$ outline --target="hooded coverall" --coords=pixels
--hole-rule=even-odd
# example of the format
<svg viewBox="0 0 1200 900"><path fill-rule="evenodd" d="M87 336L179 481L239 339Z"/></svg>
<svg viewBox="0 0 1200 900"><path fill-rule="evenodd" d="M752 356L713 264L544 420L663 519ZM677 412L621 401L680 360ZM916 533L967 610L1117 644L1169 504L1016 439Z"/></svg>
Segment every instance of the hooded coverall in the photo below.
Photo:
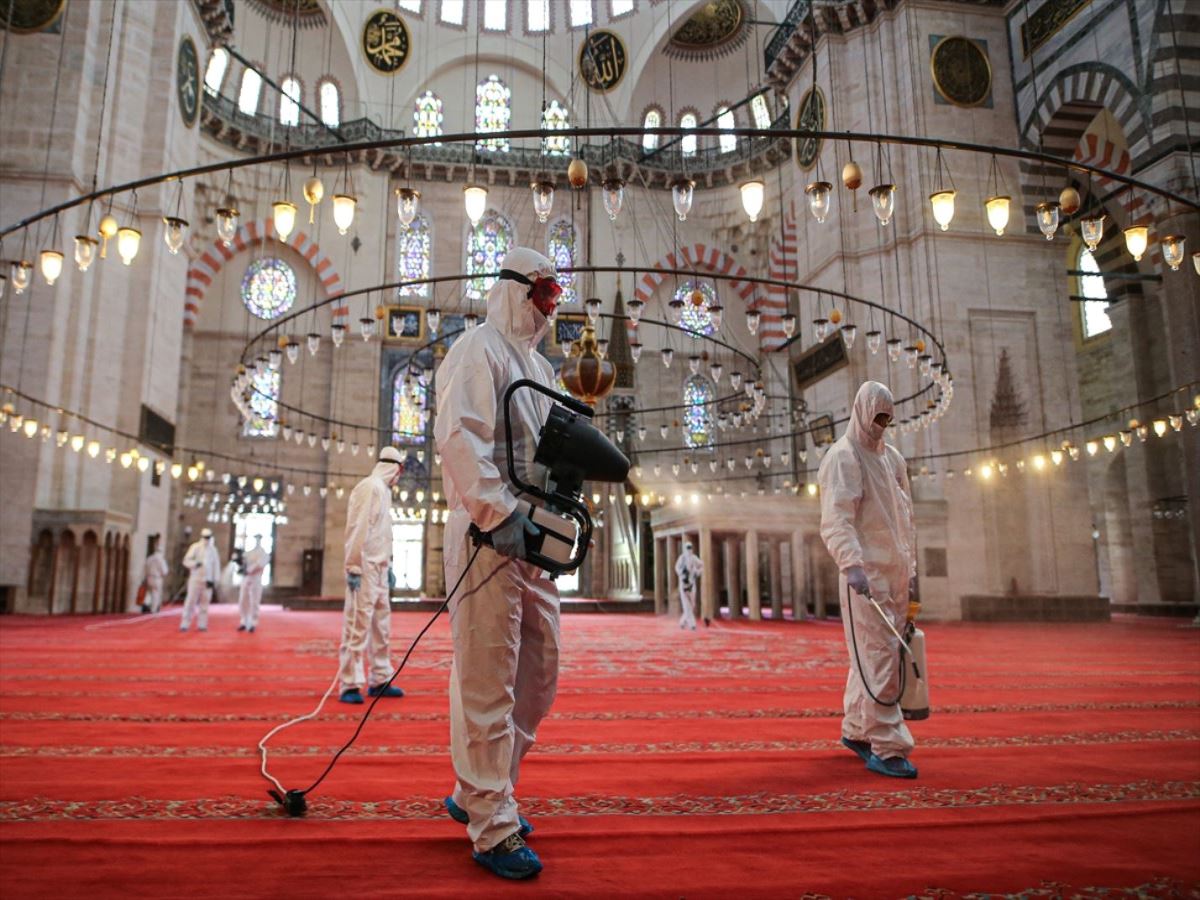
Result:
<svg viewBox="0 0 1200 900"><path fill-rule="evenodd" d="M675 572L678 579L681 605L680 627L695 629L696 625L694 610L694 605L699 578L703 575L704 569L703 562L689 548L685 548L683 552L678 558L675 565Z"/></svg>
<svg viewBox="0 0 1200 900"><path fill-rule="evenodd" d="M264 548L258 544L245 552L244 561L245 573L240 587L239 598L239 609L242 626L248 629L255 629L258 623L262 591L262 575L270 559Z"/></svg>
<svg viewBox="0 0 1200 900"><path fill-rule="evenodd" d="M144 579L146 587L145 601L151 613L157 613L161 610L163 582L169 571L165 558L161 551L156 551L145 559L144 568Z"/></svg>
<svg viewBox="0 0 1200 900"><path fill-rule="evenodd" d="M208 610L215 585L220 576L220 568L219 556L212 539L203 537L191 544L182 563L189 571L186 599L181 621L180 629L186 632L194 618L201 630L207 629ZM209 588L207 583L212 583L214 588Z"/></svg>
<svg viewBox="0 0 1200 900"><path fill-rule="evenodd" d="M879 413L893 414L893 398L887 387L877 382L865 382L857 393L846 433L832 445L821 464L818 476L821 498L821 537L840 571L839 590L842 619L850 662L844 697L843 738L869 742L872 751L882 759L907 756L915 744L898 705L888 707L874 702L863 687L862 675L868 679L871 689L880 699L893 699L899 692L899 644L872 606L855 592L848 597L846 571L855 565L864 568L874 597L889 616L896 631L902 631L906 620L910 578L915 575L915 532L912 503L905 462L899 451L883 442L884 428L873 422ZM848 603L853 603L854 634L863 671L861 676L854 656Z"/></svg>

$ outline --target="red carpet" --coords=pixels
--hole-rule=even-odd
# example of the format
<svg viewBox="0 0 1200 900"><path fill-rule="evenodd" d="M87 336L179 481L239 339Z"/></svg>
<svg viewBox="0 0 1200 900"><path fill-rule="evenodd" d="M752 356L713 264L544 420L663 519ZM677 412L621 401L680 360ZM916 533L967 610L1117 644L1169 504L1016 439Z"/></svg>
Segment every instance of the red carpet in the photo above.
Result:
<svg viewBox="0 0 1200 900"><path fill-rule="evenodd" d="M1119 620L1105 625L929 625L933 718L914 725L919 781L892 781L871 774L836 742L845 657L838 623L726 623L690 634L650 616L573 615L565 618L560 698L525 766L519 795L547 870L532 884L505 884L471 862L464 832L440 811L452 779L447 750L448 626L443 618L419 647L400 681L409 696L380 703L359 742L313 797L307 819L288 820L267 800L254 746L269 727L311 708L334 674L339 615L268 609L256 635L237 634L233 609L215 607L209 632L180 635L175 615L99 629L95 619L0 619L0 897L284 897L381 896L950 897L984 893L1032 896L1200 896L1200 632L1176 621ZM289 788L308 786L359 714L334 702L319 719L282 734L271 767ZM402 650L427 617L408 613L393 619L394 645Z"/></svg>

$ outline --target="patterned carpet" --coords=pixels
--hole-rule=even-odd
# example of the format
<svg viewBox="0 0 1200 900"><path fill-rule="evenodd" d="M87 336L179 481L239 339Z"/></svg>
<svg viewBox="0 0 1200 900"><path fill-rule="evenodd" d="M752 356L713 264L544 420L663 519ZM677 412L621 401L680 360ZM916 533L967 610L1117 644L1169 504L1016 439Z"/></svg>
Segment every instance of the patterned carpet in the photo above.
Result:
<svg viewBox="0 0 1200 900"><path fill-rule="evenodd" d="M289 820L267 799L254 744L272 725L311 709L334 673L340 615L267 609L255 635L235 633L235 610L214 607L209 633L179 634L176 610L156 619L0 618L0 897L151 897L510 896L783 897L1200 896L1200 632L1177 621L1124 619L1101 625L928 625L933 717L914 725L918 781L892 781L869 773L837 740L846 658L838 622L727 623L689 633L653 616L574 615L564 618L562 679L557 704L525 766L518 794L547 870L529 885L500 882L471 862L463 830L445 816L439 802L453 782L447 754L446 688L451 646L445 620L434 626L399 679L409 696L380 703L360 739L311 799L307 819ZM307 786L354 727L360 712L338 704L279 737L271 768L289 788ZM402 653L427 616L407 613L393 618L393 645Z"/></svg>

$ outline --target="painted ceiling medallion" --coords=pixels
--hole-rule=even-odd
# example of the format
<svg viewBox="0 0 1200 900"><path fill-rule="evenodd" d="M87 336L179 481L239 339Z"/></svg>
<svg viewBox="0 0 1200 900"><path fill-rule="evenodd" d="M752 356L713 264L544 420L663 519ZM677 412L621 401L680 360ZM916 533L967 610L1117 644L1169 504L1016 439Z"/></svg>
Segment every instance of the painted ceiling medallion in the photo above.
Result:
<svg viewBox="0 0 1200 900"><path fill-rule="evenodd" d="M676 58L692 60L711 60L730 53L745 42L749 33L747 12L741 0L712 0L702 6L677 29L663 51Z"/></svg>
<svg viewBox="0 0 1200 900"><path fill-rule="evenodd" d="M318 0L248 0L249 4L262 16L273 22L290 26L295 22L301 28L313 28L325 26L327 20Z"/></svg>
<svg viewBox="0 0 1200 900"><path fill-rule="evenodd" d="M0 27L10 29L9 15L11 15L11 30L17 33L28 33L42 31L55 23L63 12L66 0L8 0L0 3Z"/></svg>
<svg viewBox="0 0 1200 900"><path fill-rule="evenodd" d="M362 34L362 49L367 60L373 69L382 74L393 74L403 67L410 53L410 39L407 27L397 15L388 9L380 9L371 15L364 24Z"/></svg>
<svg viewBox="0 0 1200 900"><path fill-rule="evenodd" d="M963 36L950 36L940 39L932 51L930 64L935 88L941 97L952 104L964 107L978 106L986 102L991 93L992 73L985 49L977 42Z"/></svg>

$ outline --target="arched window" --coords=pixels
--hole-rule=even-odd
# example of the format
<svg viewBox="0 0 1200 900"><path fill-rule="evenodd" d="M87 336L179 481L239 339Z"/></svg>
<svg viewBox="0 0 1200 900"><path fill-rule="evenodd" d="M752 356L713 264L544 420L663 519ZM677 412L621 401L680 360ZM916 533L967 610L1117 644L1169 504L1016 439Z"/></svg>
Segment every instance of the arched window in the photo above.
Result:
<svg viewBox="0 0 1200 900"><path fill-rule="evenodd" d="M652 108L646 111L643 123L644 128L649 129L662 127L662 112L656 108ZM644 134L642 141L643 148L648 151L656 149L659 144L659 136L656 134Z"/></svg>
<svg viewBox="0 0 1200 900"><path fill-rule="evenodd" d="M593 19L592 0L569 0L570 28L577 28L592 24Z"/></svg>
<svg viewBox="0 0 1200 900"><path fill-rule="evenodd" d="M428 218L423 214L419 214L408 227L400 227L397 237L397 263L399 280L428 278L430 274L431 244L431 228ZM429 284L404 284L399 290L399 296L429 296Z"/></svg>
<svg viewBox="0 0 1200 900"><path fill-rule="evenodd" d="M558 279L563 291L559 301L563 304L577 303L578 297L575 286L576 278L573 273L566 273L561 271L573 267L576 242L576 231L568 219L559 219L552 223L548 231L548 250L547 255L554 263L556 268L561 272Z"/></svg>
<svg viewBox="0 0 1200 900"><path fill-rule="evenodd" d="M250 394L249 403L251 414L244 424L243 435L250 437L272 437L276 434L278 405L281 383L281 371L267 367L260 367L256 372L252 381L253 388Z"/></svg>
<svg viewBox="0 0 1200 900"><path fill-rule="evenodd" d="M442 124L444 119L443 112L443 101L431 91L427 90L423 95L419 96L415 102L414 115L414 134L420 137L437 136L443 134Z"/></svg>
<svg viewBox="0 0 1200 900"><path fill-rule="evenodd" d="M734 114L728 107L722 106L717 109L717 127L723 130L731 130L737 126ZM737 136L730 134L721 134L719 138L719 146L722 153L734 152L737 148Z"/></svg>
<svg viewBox="0 0 1200 900"><path fill-rule="evenodd" d="M510 101L512 91L494 73L476 87L476 132L499 132L508 130L511 117ZM509 152L509 141L505 138L491 138L477 142L477 149L504 152Z"/></svg>
<svg viewBox="0 0 1200 900"><path fill-rule="evenodd" d="M419 15L421 12L421 0L398 0L397 4L399 8Z"/></svg>
<svg viewBox="0 0 1200 900"><path fill-rule="evenodd" d="M681 138L681 151L684 156L694 156L697 151L697 139L695 135L686 135ZM689 112L682 115L679 123L681 128L689 129L693 129L697 127L697 116L693 113Z"/></svg>
<svg viewBox="0 0 1200 900"><path fill-rule="evenodd" d="M206 91L211 95L215 96L219 95L228 66L229 56L225 49L219 47L214 49L207 64L204 81Z"/></svg>
<svg viewBox="0 0 1200 900"><path fill-rule="evenodd" d="M765 94L758 94L751 100L751 109L756 128L765 129L770 127L771 119L769 108Z"/></svg>
<svg viewBox="0 0 1200 900"><path fill-rule="evenodd" d="M463 0L441 0L440 11L440 20L446 23L456 25L462 25L464 22L464 4Z"/></svg>
<svg viewBox="0 0 1200 900"><path fill-rule="evenodd" d="M542 119L543 129L565 129L569 127L569 117L566 108L560 105L557 100L551 100L543 114ZM550 155L563 155L570 152L570 139L567 135L560 137L549 137L544 140L544 151Z"/></svg>
<svg viewBox="0 0 1200 900"><path fill-rule="evenodd" d="M634 11L634 0L610 0L610 18L615 19L621 16L626 15Z"/></svg>
<svg viewBox="0 0 1200 900"><path fill-rule="evenodd" d="M426 441L426 425L428 413L428 387L423 375L416 374L409 365L405 365L398 370L393 381L392 425L392 440L394 444L423 445Z"/></svg>
<svg viewBox="0 0 1200 900"><path fill-rule="evenodd" d="M320 83L319 92L320 113L322 122L329 127L336 128L340 126L340 100L338 86L332 80L325 80Z"/></svg>
<svg viewBox="0 0 1200 900"><path fill-rule="evenodd" d="M501 262L513 244L513 230L508 221L496 211L490 209L469 233L467 251L466 270L469 275L488 272L499 272ZM493 276L474 278L468 281L466 292L468 299L483 300L497 277Z"/></svg>
<svg viewBox="0 0 1200 900"><path fill-rule="evenodd" d="M550 30L550 0L527 0L526 9L527 15L526 28L529 33L543 33Z"/></svg>
<svg viewBox="0 0 1200 900"><path fill-rule="evenodd" d="M485 30L494 31L505 31L507 27L507 12L508 0L482 0L483 26Z"/></svg>
<svg viewBox="0 0 1200 900"><path fill-rule="evenodd" d="M294 270L283 260L275 258L262 258L254 261L248 266L241 283L241 294L244 305L250 313L261 319L272 320L286 313L295 302L297 291L297 280Z"/></svg>
<svg viewBox="0 0 1200 900"><path fill-rule="evenodd" d="M685 445L691 449L711 448L713 443L713 418L710 404L714 397L714 391L711 382L703 376L697 375L688 378L684 385L683 400L685 407L684 415L685 423Z"/></svg>
<svg viewBox="0 0 1200 900"><path fill-rule="evenodd" d="M1085 246L1080 249L1077 268L1080 272L1093 273L1079 276L1081 296L1088 298L1080 302L1080 312L1082 331L1085 340L1111 330L1112 324L1107 312L1109 305L1107 290L1098 265L1092 252Z"/></svg>
<svg viewBox="0 0 1200 900"><path fill-rule="evenodd" d="M238 100L238 108L242 113L253 116L257 111L262 82L261 77L257 71L247 68L243 72Z"/></svg>
<svg viewBox="0 0 1200 900"><path fill-rule="evenodd" d="M295 78L290 76L283 79L281 86L279 113L280 123L286 126L295 126L299 124L299 104L301 96L301 89L300 82Z"/></svg>
<svg viewBox="0 0 1200 900"><path fill-rule="evenodd" d="M683 301L681 326L695 334L708 336L714 333L714 326L709 308L718 303L716 291L710 284L700 281L689 280L681 284L675 292L674 299Z"/></svg>

